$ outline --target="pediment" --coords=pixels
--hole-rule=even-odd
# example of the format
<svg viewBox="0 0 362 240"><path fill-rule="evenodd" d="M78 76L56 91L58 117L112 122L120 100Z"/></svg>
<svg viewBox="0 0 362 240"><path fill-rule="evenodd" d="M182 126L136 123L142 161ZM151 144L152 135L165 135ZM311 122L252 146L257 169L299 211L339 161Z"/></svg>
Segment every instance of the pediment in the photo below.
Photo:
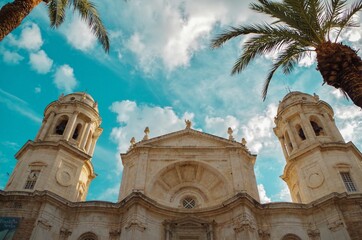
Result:
<svg viewBox="0 0 362 240"><path fill-rule="evenodd" d="M244 146L240 143L216 136L198 131L191 129L186 129L184 130L164 135L144 141L142 141L136 144L135 147L182 147L240 147Z"/></svg>

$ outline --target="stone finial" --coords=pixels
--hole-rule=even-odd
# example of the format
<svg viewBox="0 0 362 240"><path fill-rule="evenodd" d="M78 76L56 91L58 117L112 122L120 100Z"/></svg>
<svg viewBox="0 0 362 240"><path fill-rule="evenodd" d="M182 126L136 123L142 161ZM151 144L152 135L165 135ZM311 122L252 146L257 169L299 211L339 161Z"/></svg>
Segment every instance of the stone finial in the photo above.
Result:
<svg viewBox="0 0 362 240"><path fill-rule="evenodd" d="M318 102L319 100L319 96L315 93L314 92L313 96Z"/></svg>
<svg viewBox="0 0 362 240"><path fill-rule="evenodd" d="M86 95L85 91L82 95L82 99L85 100L86 99Z"/></svg>
<svg viewBox="0 0 362 240"><path fill-rule="evenodd" d="M186 121L185 119L186 129L190 129L192 124L192 122L191 121L187 119Z"/></svg>
<svg viewBox="0 0 362 240"><path fill-rule="evenodd" d="M248 142L244 139L246 138L242 138L241 143L245 146L247 143Z"/></svg>
<svg viewBox="0 0 362 240"><path fill-rule="evenodd" d="M130 141L130 145L131 144L129 148L129 150L133 148L136 142L135 138L133 136Z"/></svg>
<svg viewBox="0 0 362 240"><path fill-rule="evenodd" d="M148 133L149 135L150 131L149 127L146 127L144 131L145 135L144 134L143 140L148 140L149 138Z"/></svg>
<svg viewBox="0 0 362 240"><path fill-rule="evenodd" d="M64 97L64 93L61 93L61 94L58 98L59 101L62 101Z"/></svg>
<svg viewBox="0 0 362 240"><path fill-rule="evenodd" d="M93 104L93 107L96 108L98 107L98 102L96 100Z"/></svg>
<svg viewBox="0 0 362 240"><path fill-rule="evenodd" d="M233 131L231 127L229 127L227 132L229 135L229 140L233 140L232 141L234 140L233 134L232 136L233 132Z"/></svg>

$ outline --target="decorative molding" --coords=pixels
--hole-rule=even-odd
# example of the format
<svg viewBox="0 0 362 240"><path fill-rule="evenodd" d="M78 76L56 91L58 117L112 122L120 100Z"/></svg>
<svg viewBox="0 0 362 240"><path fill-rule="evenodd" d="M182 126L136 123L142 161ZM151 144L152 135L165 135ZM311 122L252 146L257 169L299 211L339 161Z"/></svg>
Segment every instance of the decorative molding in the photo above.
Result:
<svg viewBox="0 0 362 240"><path fill-rule="evenodd" d="M41 227L49 231L50 231L50 230L52 227L52 225L48 223L50 222L44 219L41 219L37 221L37 224Z"/></svg>
<svg viewBox="0 0 362 240"><path fill-rule="evenodd" d="M337 231L341 228L344 227L344 224L342 220L340 219L337 220L333 222L329 223L328 224L329 231L330 229L332 232L336 232Z"/></svg>

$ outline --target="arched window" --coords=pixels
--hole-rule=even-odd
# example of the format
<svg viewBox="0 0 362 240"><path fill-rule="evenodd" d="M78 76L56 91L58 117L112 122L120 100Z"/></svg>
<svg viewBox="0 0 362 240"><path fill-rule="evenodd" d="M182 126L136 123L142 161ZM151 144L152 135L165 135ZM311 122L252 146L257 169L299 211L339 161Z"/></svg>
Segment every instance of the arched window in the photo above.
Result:
<svg viewBox="0 0 362 240"><path fill-rule="evenodd" d="M98 238L95 234L91 232L88 232L83 234L77 239L80 240L98 240Z"/></svg>
<svg viewBox="0 0 362 240"><path fill-rule="evenodd" d="M286 235L281 239L284 240L300 240L302 239L297 236L298 235L292 234L288 234Z"/></svg>
<svg viewBox="0 0 362 240"><path fill-rule="evenodd" d="M63 117L59 118L58 122L55 128L55 134L62 135L63 135L64 132L67 124L68 122L68 117L66 116L61 116Z"/></svg>
<svg viewBox="0 0 362 240"><path fill-rule="evenodd" d="M324 135L324 131L323 130L322 125L319 120L316 116L312 116L310 119L310 123L314 132L316 136Z"/></svg>
<svg viewBox="0 0 362 240"><path fill-rule="evenodd" d="M298 124L297 126L296 124L296 129L298 133L298 135L302 141L306 139L304 132L302 127Z"/></svg>
<svg viewBox="0 0 362 240"><path fill-rule="evenodd" d="M82 126L79 122L79 125L78 123L74 131L72 138L75 140L77 140L78 137L82 127Z"/></svg>

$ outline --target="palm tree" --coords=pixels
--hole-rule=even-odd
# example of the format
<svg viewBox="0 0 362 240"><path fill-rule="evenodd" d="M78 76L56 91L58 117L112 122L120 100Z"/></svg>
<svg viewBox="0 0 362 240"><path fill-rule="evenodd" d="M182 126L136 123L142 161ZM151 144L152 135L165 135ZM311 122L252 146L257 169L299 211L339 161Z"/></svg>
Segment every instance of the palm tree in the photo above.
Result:
<svg viewBox="0 0 362 240"><path fill-rule="evenodd" d="M272 23L252 24L236 27L232 27L212 40L212 48L219 47L232 38L244 35L252 35L243 45L243 52L234 65L232 69L232 74L239 73L246 68L249 63L256 57L265 54L273 52L278 54L270 69L264 84L262 95L265 100L270 82L277 69L281 68L284 74L289 74L303 57L315 50L317 57L317 68L320 72L323 78L324 82L341 90L351 98L355 105L362 107L362 62L356 51L341 43L337 42L342 31L347 28L359 26L355 18L356 13L360 11L362 7L362 0L356 2L347 8L347 0L284 0L275 2L268 0L257 0L257 3L250 4L250 8L256 12L266 14L272 17L274 21Z"/></svg>
<svg viewBox="0 0 362 240"><path fill-rule="evenodd" d="M93 3L92 3L87 0L50 0L48 1L44 0L48 7L48 12L50 20L50 25L55 28L59 27L63 22L65 18L65 10L67 6L72 6L73 10L77 10L83 20L87 22L90 28L95 35L105 51L109 52L109 40L106 29L105 29L97 11ZM0 41L12 31L20 25L22 21L36 6L42 2L42 0L14 0L14 2L6 3L0 10Z"/></svg>

